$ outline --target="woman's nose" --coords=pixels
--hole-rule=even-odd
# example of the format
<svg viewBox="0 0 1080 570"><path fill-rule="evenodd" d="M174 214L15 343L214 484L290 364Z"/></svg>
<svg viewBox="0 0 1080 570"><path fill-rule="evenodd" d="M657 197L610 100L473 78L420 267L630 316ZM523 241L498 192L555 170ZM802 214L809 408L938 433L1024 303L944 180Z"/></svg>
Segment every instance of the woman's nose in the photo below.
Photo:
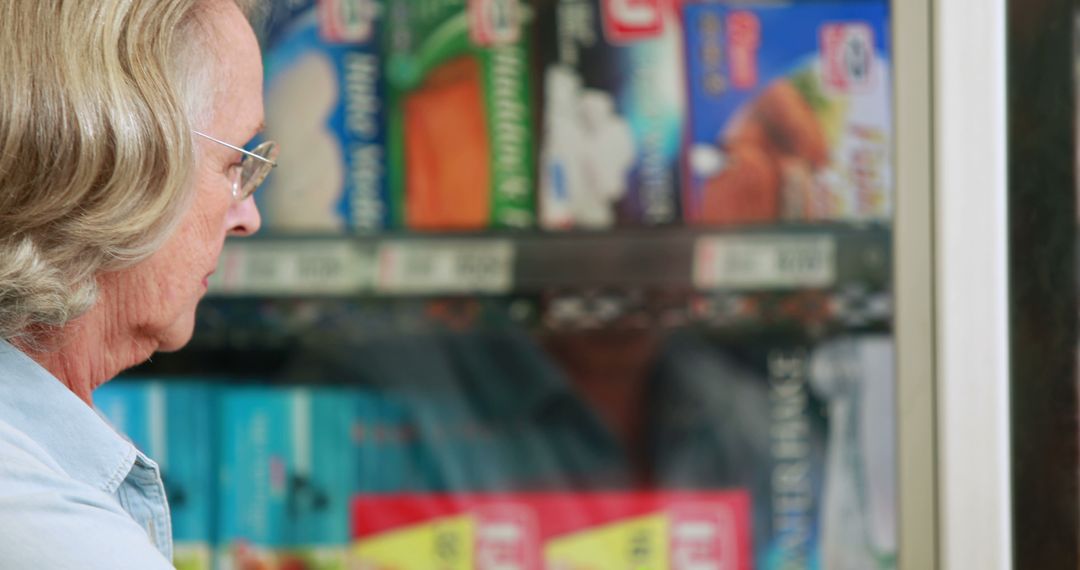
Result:
<svg viewBox="0 0 1080 570"><path fill-rule="evenodd" d="M226 220L228 231L228 235L234 237L243 237L253 235L261 226L261 217L253 197L249 197L241 201L232 204L229 209Z"/></svg>

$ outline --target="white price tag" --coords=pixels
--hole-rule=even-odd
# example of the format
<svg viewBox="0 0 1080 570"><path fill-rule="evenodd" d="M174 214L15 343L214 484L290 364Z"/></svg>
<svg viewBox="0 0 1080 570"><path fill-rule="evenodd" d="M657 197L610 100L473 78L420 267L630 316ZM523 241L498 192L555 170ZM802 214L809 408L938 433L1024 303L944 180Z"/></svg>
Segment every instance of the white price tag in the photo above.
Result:
<svg viewBox="0 0 1080 570"><path fill-rule="evenodd" d="M314 240L310 241L288 241L262 242L257 241L228 243L222 254L217 271L210 280L210 292L219 295L329 295L354 294L371 288L374 263L373 253L365 252L350 240L332 241Z"/></svg>
<svg viewBox="0 0 1080 570"><path fill-rule="evenodd" d="M409 241L386 242L379 247L376 289L379 293L394 294L455 294L482 293L501 294L511 292L513 285L513 270L515 250L512 242L504 240L471 240Z"/></svg>
<svg viewBox="0 0 1080 570"><path fill-rule="evenodd" d="M795 236L791 235L744 235L740 236L717 236L701 238L696 242L694 264L694 283L700 289L781 289L807 287L821 288L835 285L837 278L837 245L834 237L826 235Z"/></svg>

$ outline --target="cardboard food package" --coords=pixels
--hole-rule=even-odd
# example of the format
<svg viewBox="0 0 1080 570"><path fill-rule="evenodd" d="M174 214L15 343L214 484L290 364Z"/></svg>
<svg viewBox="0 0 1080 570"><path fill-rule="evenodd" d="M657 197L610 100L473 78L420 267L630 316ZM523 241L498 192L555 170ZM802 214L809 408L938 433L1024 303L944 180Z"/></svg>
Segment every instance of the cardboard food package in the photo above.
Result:
<svg viewBox="0 0 1080 570"><path fill-rule="evenodd" d="M814 2L783 4L751 4L688 2L683 6L690 108L683 215L692 224L753 224L787 222L883 222L892 216L893 186L891 75L888 6L884 1Z"/></svg>
<svg viewBox="0 0 1080 570"><path fill-rule="evenodd" d="M274 0L262 40L265 64L265 92L266 138L278 142L281 148L277 167L256 195L268 230L283 232L323 233L328 232L372 232L390 228L391 220L386 183L385 108L382 58L379 49L384 16L383 0Z"/></svg>
<svg viewBox="0 0 1080 570"><path fill-rule="evenodd" d="M739 490L701 492L634 492L479 494L407 494L358 497L353 503L353 546L350 554L356 567L377 570L424 570L433 568L491 570L508 567L523 570L612 570L630 568L648 568L658 570L694 570L702 568L752 569L749 495Z"/></svg>
<svg viewBox="0 0 1080 570"><path fill-rule="evenodd" d="M548 229L603 229L618 226L652 226L669 224L679 221L680 157L685 117L685 100L681 26L675 1L649 0L630 2L614 0L539 0L538 32L543 91L539 189L542 226Z"/></svg>
<svg viewBox="0 0 1080 570"><path fill-rule="evenodd" d="M355 441L358 403L354 391L326 388L230 388L221 397L222 447L221 451L218 562L219 569L259 567L269 569L344 570L348 538L348 499L358 490L359 474ZM246 563L237 565L241 549Z"/></svg>
<svg viewBox="0 0 1080 570"><path fill-rule="evenodd" d="M532 107L530 88L530 11L524 0L387 0L385 50L387 62L386 74L389 99L389 171L394 220L401 227L418 230L472 230L533 227L535 217Z"/></svg>
<svg viewBox="0 0 1080 570"><path fill-rule="evenodd" d="M716 342L685 331L671 335L665 342L650 380L649 455L655 468L655 484L664 488L735 488L747 490L751 500L756 570L820 569L896 570L897 564L896 403L894 338L879 334L842 335L809 343L802 339L759 339L747 342Z"/></svg>

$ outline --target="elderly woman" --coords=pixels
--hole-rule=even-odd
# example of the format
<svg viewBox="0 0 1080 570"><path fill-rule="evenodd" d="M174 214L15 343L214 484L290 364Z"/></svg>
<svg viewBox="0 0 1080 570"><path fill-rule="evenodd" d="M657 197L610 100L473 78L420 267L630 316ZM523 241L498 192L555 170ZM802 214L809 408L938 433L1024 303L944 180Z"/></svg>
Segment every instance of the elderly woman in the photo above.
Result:
<svg viewBox="0 0 1080 570"><path fill-rule="evenodd" d="M249 152L240 148L259 132L263 116L261 56L246 15L250 3L227 0L1 0L0 5L0 568L141 569L172 568L169 512L157 466L112 429L92 410L92 392L119 372L148 359L155 351L180 349L191 337L195 310L227 236L244 236L256 231L261 221L250 195L273 164L276 148L268 142Z"/></svg>

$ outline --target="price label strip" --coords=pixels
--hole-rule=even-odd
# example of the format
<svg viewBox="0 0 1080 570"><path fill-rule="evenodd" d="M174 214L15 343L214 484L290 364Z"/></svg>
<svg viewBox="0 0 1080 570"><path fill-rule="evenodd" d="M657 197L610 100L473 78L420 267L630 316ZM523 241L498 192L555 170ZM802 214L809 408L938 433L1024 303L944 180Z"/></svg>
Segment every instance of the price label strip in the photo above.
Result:
<svg viewBox="0 0 1080 570"><path fill-rule="evenodd" d="M378 268L375 288L378 293L398 295L449 294L504 294L512 291L515 250L512 241L497 240L442 240L438 241L412 240L392 241L381 244L378 250Z"/></svg>
<svg viewBox="0 0 1080 570"><path fill-rule="evenodd" d="M222 254L218 270L210 280L210 293L223 296L270 295L300 296L307 295L348 295L370 290L375 266L374 254L347 240L333 241L309 240L267 242L256 241L228 243Z"/></svg>
<svg viewBox="0 0 1080 570"><path fill-rule="evenodd" d="M835 285L837 281L837 243L835 237L826 235L744 235L740 236L713 236L700 238L696 243L694 257L694 284L700 290L726 289L770 289L825 288Z"/></svg>

